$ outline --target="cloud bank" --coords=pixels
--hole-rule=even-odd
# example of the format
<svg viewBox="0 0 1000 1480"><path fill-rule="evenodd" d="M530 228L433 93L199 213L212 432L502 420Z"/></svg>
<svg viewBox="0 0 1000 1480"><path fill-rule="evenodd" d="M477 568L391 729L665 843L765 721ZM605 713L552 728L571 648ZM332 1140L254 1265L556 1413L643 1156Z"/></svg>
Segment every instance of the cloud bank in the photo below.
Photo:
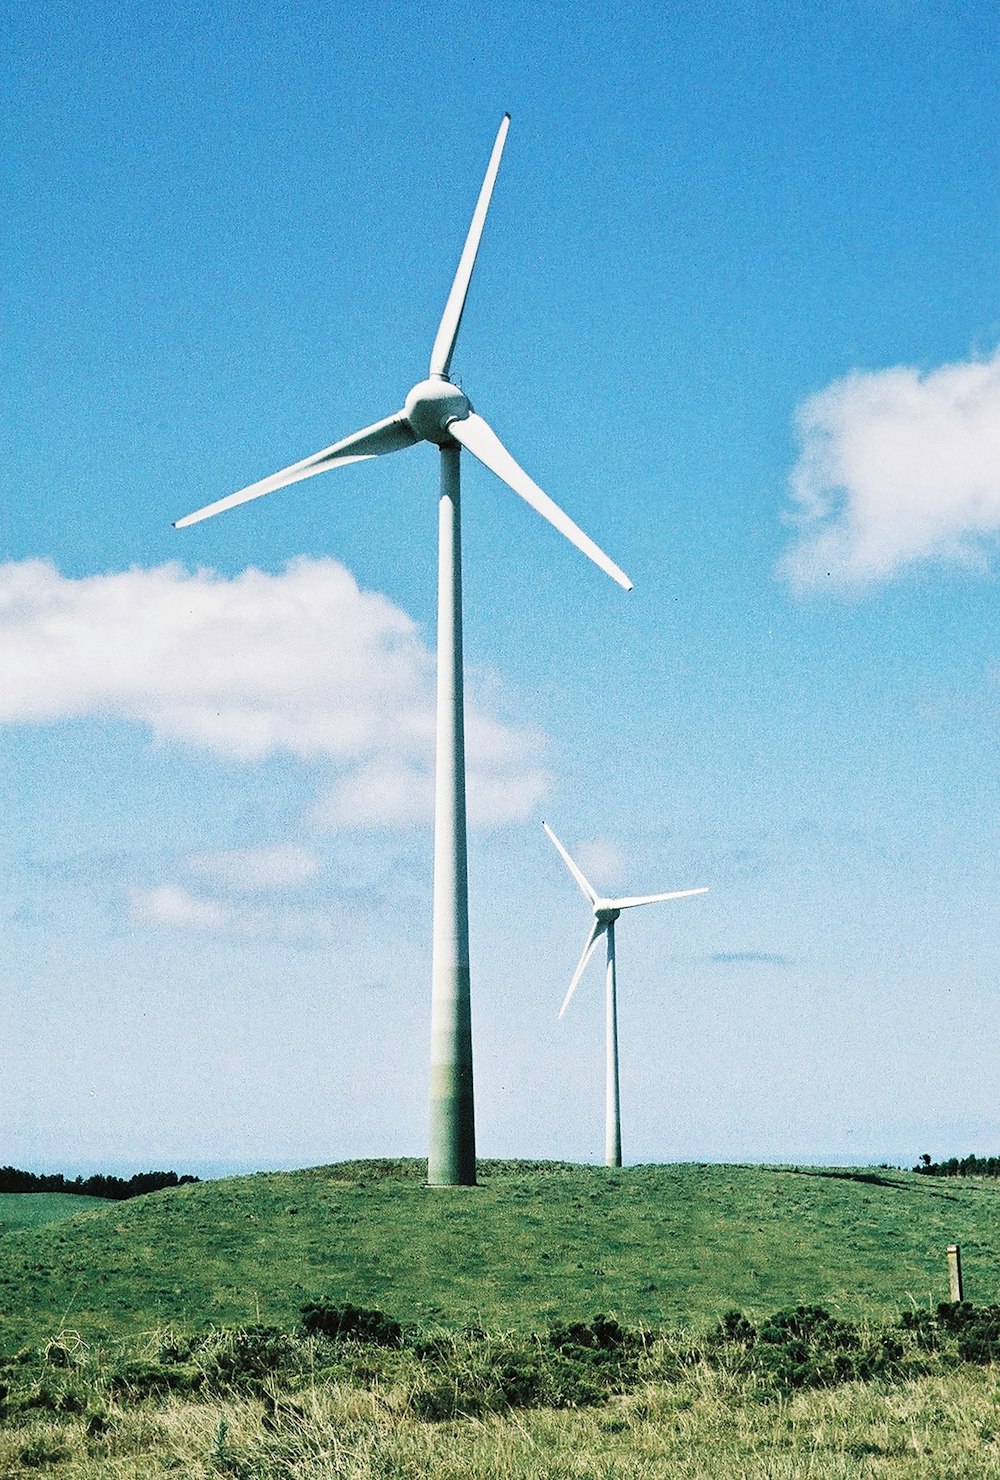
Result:
<svg viewBox="0 0 1000 1480"><path fill-rule="evenodd" d="M267 938L297 945L327 944L333 937L336 919L330 903L305 907L286 898L317 880L323 862L315 851L289 843L265 847L192 853L179 861L181 869L198 881L197 893L184 883L168 882L149 887L133 887L128 891L130 917L135 924L242 938Z"/></svg>
<svg viewBox="0 0 1000 1480"><path fill-rule="evenodd" d="M251 568L230 579L206 569L192 574L177 564L70 580L42 559L0 565L0 724L37 724L87 716L145 724L160 741L178 743L246 764L280 753L324 764L336 774L316 804L314 823L338 828L405 825L425 821L431 810L434 738L434 658L410 617L379 593L361 591L349 571L333 559L299 558L275 576ZM540 761L544 739L530 728L510 725L483 710L473 697L466 702L470 821L489 827L527 816L547 789L549 778ZM303 869L308 861L291 857L208 861L204 868Z"/></svg>
<svg viewBox="0 0 1000 1480"><path fill-rule="evenodd" d="M327 944L335 938L336 920L331 910L300 908L266 901L258 902L222 897L208 897L194 893L184 885L168 883L146 889L136 888L129 893L129 916L135 924L243 939L270 939L301 946Z"/></svg>
<svg viewBox="0 0 1000 1480"><path fill-rule="evenodd" d="M914 564L930 560L983 568L1000 537L1000 350L990 359L943 366L926 374L907 367L850 374L807 400L796 415L801 452L790 479L796 533L778 569L796 590L820 587L861 588L892 578Z"/></svg>
<svg viewBox="0 0 1000 1480"><path fill-rule="evenodd" d="M183 861L188 872L212 884L238 894L253 894L293 889L314 877L321 869L321 860L313 850L293 844L280 844L266 847L203 852L190 855Z"/></svg>

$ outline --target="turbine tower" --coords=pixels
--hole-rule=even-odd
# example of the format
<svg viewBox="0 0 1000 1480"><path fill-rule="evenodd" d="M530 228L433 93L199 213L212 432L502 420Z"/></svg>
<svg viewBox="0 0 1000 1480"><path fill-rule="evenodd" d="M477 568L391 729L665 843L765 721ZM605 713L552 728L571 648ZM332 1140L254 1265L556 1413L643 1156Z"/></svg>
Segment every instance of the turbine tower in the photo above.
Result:
<svg viewBox="0 0 1000 1480"><path fill-rule="evenodd" d="M179 529L334 467L402 450L424 440L438 447L441 459L438 556L437 703L431 1035L431 1093L428 1180L432 1185L475 1185L476 1174L469 962L463 689L460 509L460 452L465 448L626 590L631 589L629 578L525 473L450 376L451 362L510 119L503 115L457 269L432 348L427 378L414 385L397 412L274 474L176 521Z"/></svg>
<svg viewBox="0 0 1000 1480"><path fill-rule="evenodd" d="M709 891L706 887L645 896L610 898L599 896L548 824L543 822L544 828L593 910L594 921L558 1016L561 1019L602 934L607 936L606 994L606 1093L605 1162L608 1167L622 1166L620 1113L615 940L615 923L624 909L701 894Z"/></svg>

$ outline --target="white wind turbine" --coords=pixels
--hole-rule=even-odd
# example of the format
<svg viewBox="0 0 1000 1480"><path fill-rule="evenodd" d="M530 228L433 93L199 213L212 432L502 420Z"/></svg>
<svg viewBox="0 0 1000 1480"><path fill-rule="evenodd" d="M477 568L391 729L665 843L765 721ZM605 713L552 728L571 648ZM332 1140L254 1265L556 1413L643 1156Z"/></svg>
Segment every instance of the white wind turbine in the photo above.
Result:
<svg viewBox="0 0 1000 1480"><path fill-rule="evenodd" d="M460 454L463 446L626 590L631 589L629 578L525 473L448 374L510 119L503 115L473 217L431 353L428 377L412 387L401 410L270 476L175 522L181 528L333 467L405 449L422 440L438 446L441 456L438 559L437 714L431 1032L431 1112L428 1182L438 1185L474 1185L476 1178L469 968L463 693L460 516Z"/></svg>
<svg viewBox="0 0 1000 1480"><path fill-rule="evenodd" d="M609 898L599 896L548 824L543 822L544 828L593 910L594 921L558 1016L561 1019L601 936L607 936L606 999L606 1094L605 1161L607 1166L622 1166L620 1114L615 943L615 923L624 909L701 894L709 891L705 887L644 896Z"/></svg>

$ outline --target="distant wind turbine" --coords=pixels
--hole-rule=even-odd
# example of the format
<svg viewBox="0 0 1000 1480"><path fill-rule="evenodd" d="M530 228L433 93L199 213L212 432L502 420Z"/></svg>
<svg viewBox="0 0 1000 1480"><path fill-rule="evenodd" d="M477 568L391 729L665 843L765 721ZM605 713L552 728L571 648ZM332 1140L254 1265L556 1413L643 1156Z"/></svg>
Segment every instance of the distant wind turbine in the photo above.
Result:
<svg viewBox="0 0 1000 1480"><path fill-rule="evenodd" d="M497 134L466 241L431 352L428 378L413 386L399 411L270 476L176 521L179 529L331 468L401 450L425 440L439 447L441 456L438 563L437 717L431 1035L431 1114L428 1182L437 1185L474 1185L476 1176L469 962L463 693L460 514L460 452L463 446L626 590L632 588L628 577L523 471L464 394L449 378L452 357L510 120L505 113Z"/></svg>
<svg viewBox="0 0 1000 1480"><path fill-rule="evenodd" d="M606 1108L605 1161L607 1166L618 1167L622 1166L620 1113L615 944L615 923L624 909L696 895L708 892L706 887L645 896L610 898L599 896L548 824L543 822L544 828L593 910L594 921L558 1016L561 1020L601 936L607 936L606 999Z"/></svg>

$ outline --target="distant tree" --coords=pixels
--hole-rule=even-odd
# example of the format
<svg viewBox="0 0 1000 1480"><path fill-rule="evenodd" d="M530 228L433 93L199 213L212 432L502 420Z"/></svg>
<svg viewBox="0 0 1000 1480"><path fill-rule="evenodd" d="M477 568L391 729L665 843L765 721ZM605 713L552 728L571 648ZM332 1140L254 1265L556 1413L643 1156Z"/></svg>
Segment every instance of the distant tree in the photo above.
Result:
<svg viewBox="0 0 1000 1480"><path fill-rule="evenodd" d="M0 1169L0 1193L64 1193L119 1200L124 1200L167 1188L198 1182L198 1178L188 1173L179 1177L174 1171L153 1171L136 1174L127 1179L109 1175L95 1174L87 1178L78 1177L69 1181L61 1174L34 1174L7 1166Z"/></svg>
<svg viewBox="0 0 1000 1480"><path fill-rule="evenodd" d="M928 1153L923 1153L913 1171L932 1176L969 1176L1000 1177L1000 1156L983 1157L973 1154L960 1158L953 1157L937 1162L932 1161Z"/></svg>

